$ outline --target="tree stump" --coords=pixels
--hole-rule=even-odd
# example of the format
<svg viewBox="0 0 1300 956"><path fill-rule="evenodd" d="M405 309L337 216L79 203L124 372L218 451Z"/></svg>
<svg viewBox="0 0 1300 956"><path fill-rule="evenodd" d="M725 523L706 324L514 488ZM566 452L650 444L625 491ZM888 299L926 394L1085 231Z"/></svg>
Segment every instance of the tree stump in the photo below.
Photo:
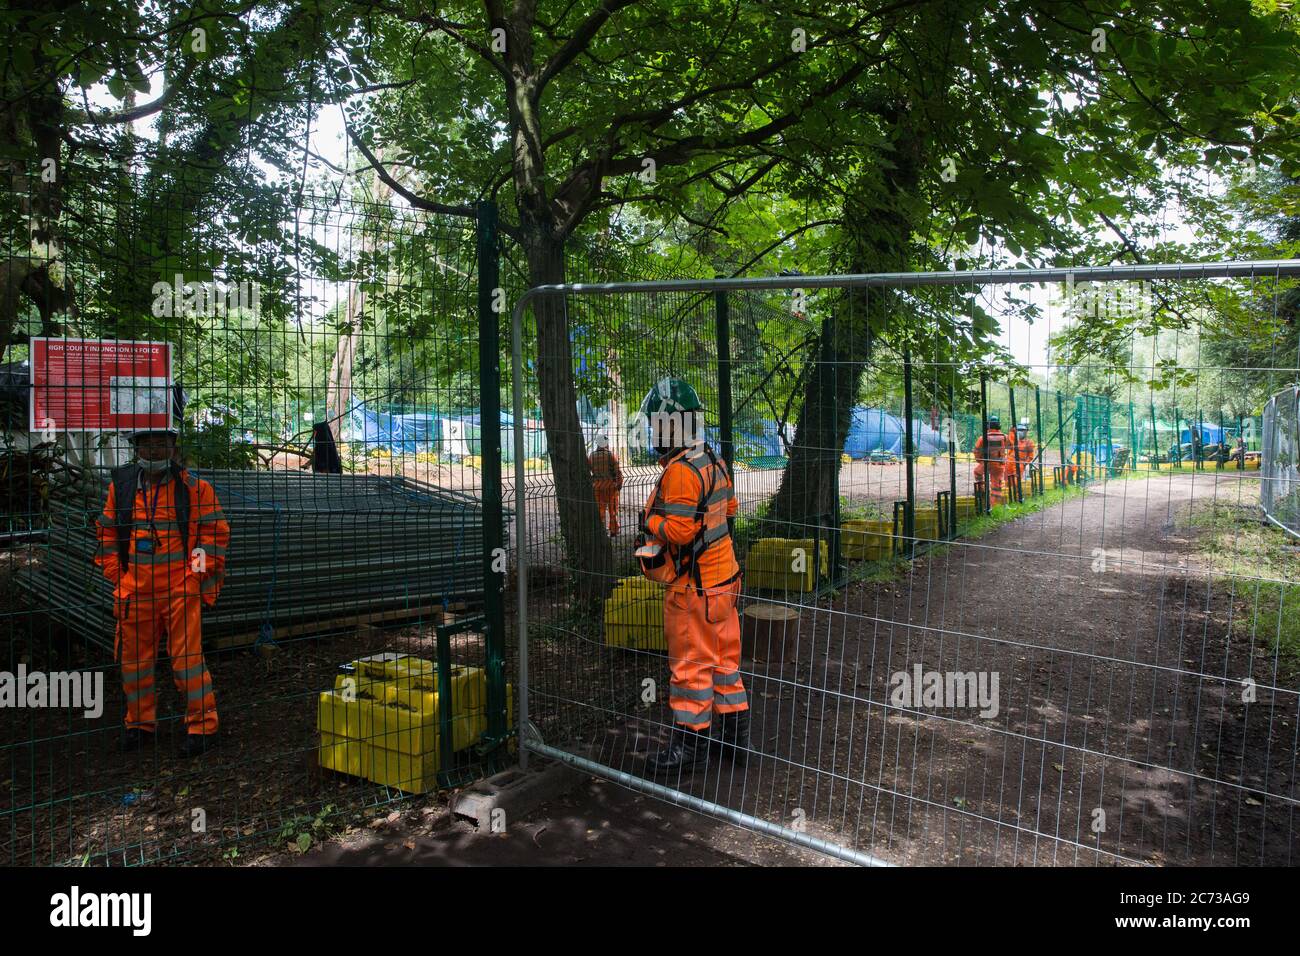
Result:
<svg viewBox="0 0 1300 956"><path fill-rule="evenodd" d="M778 663L786 659L787 651L793 653L798 627L799 614L795 609L782 605L754 600L745 606L741 615L741 660L752 663L756 655L759 660Z"/></svg>

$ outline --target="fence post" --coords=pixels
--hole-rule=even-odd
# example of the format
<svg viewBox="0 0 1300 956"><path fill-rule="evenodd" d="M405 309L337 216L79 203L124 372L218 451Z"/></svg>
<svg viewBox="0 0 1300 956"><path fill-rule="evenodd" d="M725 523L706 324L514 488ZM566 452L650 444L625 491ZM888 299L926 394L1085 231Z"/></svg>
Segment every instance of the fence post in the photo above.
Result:
<svg viewBox="0 0 1300 956"><path fill-rule="evenodd" d="M1042 423L1040 387L1036 385L1034 394L1035 398L1035 416L1036 420L1038 469L1037 480L1039 482L1036 494L1043 494L1046 490L1044 474L1044 440Z"/></svg>
<svg viewBox="0 0 1300 956"><path fill-rule="evenodd" d="M734 479L734 444L729 321L729 301L727 291L715 292L715 327L718 362L718 406L721 455ZM734 534L734 518L728 518L729 527ZM726 278L720 274L714 278Z"/></svg>
<svg viewBox="0 0 1300 956"><path fill-rule="evenodd" d="M1151 470L1159 470L1159 460L1160 456L1158 444L1158 431L1156 417L1156 407L1153 400L1150 406L1153 437L1152 455L1151 464Z"/></svg>
<svg viewBox="0 0 1300 956"><path fill-rule="evenodd" d="M1060 463L1062 467L1063 484L1069 484L1070 474L1068 469L1065 451L1064 433L1065 419L1063 409L1063 398L1058 389L1056 396L1058 411L1058 443L1060 455Z"/></svg>
<svg viewBox="0 0 1300 956"><path fill-rule="evenodd" d="M1136 438L1134 411L1133 402L1128 402L1129 418L1130 444L1130 472L1136 471L1136 460L1138 453Z"/></svg>
<svg viewBox="0 0 1300 956"><path fill-rule="evenodd" d="M975 457L975 465L978 470L983 465L982 493L977 496L977 510L986 515L991 509L991 498L988 468L986 463L988 451L987 375L985 372L980 372L980 383L981 443ZM982 460L981 455L986 456Z"/></svg>
<svg viewBox="0 0 1300 956"><path fill-rule="evenodd" d="M497 554L504 554L504 520L502 498L501 435L500 317L493 309L494 293L498 286L500 269L497 206L488 200L477 204L476 218L479 343L479 376L482 470L484 625L485 658L487 693L487 739L489 744L502 741L506 734L507 703L505 681L504 647L505 635L504 598L505 572L493 570ZM446 699L440 706L449 708L452 702Z"/></svg>
<svg viewBox="0 0 1300 956"><path fill-rule="evenodd" d="M1174 461L1175 466L1181 471L1182 460L1180 419L1178 407L1175 405L1173 409L1174 423L1175 450Z"/></svg>
<svg viewBox="0 0 1300 956"><path fill-rule="evenodd" d="M907 558L911 558L915 551L915 492L912 385L912 365L909 344L903 344L904 379L905 445L906 491L907 503L904 518L904 537L907 542Z"/></svg>
<svg viewBox="0 0 1300 956"><path fill-rule="evenodd" d="M950 511L949 522L950 536L953 540L957 537L958 515L956 488L956 420L954 387L952 379L955 375L955 364L949 371L949 380L947 390L949 413L948 444L949 460L949 481L950 485L949 506Z"/></svg>
<svg viewBox="0 0 1300 956"><path fill-rule="evenodd" d="M1021 487L1020 468L1020 445L1018 435L1016 432L1018 422L1016 409L1014 392L1015 388L1013 384L1008 386L1009 402L1010 428L1017 436L1013 446L1013 458L1016 469L1013 482L1014 493L1017 503L1023 503L1023 495Z"/></svg>

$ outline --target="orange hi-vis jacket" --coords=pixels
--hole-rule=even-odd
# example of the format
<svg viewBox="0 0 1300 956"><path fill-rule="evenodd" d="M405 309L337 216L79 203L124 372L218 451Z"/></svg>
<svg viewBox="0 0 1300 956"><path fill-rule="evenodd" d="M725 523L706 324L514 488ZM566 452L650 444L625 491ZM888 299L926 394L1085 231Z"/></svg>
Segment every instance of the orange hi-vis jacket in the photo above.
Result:
<svg viewBox="0 0 1300 956"><path fill-rule="evenodd" d="M205 604L214 604L222 584L230 531L212 485L182 469L179 476L190 498L188 542L189 552L185 553L175 507L176 479L170 471L158 482L147 481L142 475L137 484L129 534L128 568L124 571L120 562L116 486L111 484L102 514L97 519L98 550L94 561L115 586L114 595L120 598L138 594L182 593L189 579L197 580L197 589ZM141 538L152 539L155 528L158 537L151 550L137 551Z"/></svg>
<svg viewBox="0 0 1300 956"><path fill-rule="evenodd" d="M706 445L702 444L679 452L668 459L663 473L646 506L645 522L650 534L666 543L670 558L679 572L678 579L689 574L696 588L711 589L737 578L739 571L727 518L736 514L737 503L731 478L724 463Z"/></svg>
<svg viewBox="0 0 1300 956"><path fill-rule="evenodd" d="M1006 453L1006 460L1009 471L1015 471L1017 464L1022 472L1033 460L1036 452L1036 447L1033 439L1027 436L1020 438L1018 433L1012 432L1009 436L1009 442Z"/></svg>
<svg viewBox="0 0 1300 956"><path fill-rule="evenodd" d="M1009 443L1006 435L996 428L989 428L986 437L983 433L976 442L974 453L977 465L994 465L1001 468L1006 459L1009 447ZM985 440L987 436L987 449Z"/></svg>
<svg viewBox="0 0 1300 956"><path fill-rule="evenodd" d="M588 462L594 481L598 484L603 483L612 483L615 488L621 488L623 481L623 477L617 457L607 448L598 448L589 455Z"/></svg>

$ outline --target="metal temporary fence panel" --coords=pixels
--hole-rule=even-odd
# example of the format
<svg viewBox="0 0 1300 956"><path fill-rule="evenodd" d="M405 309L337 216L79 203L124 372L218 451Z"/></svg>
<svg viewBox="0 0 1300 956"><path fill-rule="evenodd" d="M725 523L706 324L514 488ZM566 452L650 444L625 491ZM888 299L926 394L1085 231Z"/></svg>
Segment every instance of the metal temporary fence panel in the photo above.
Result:
<svg viewBox="0 0 1300 956"><path fill-rule="evenodd" d="M1264 415L1260 497L1263 510L1270 520L1291 534L1300 537L1300 387L1293 386L1276 393L1266 406Z"/></svg>
<svg viewBox="0 0 1300 956"><path fill-rule="evenodd" d="M1252 656L1240 628L1265 629L1266 614L1203 637L1202 608L1229 603L1236 590L1274 585L1268 576L1207 566L1191 571L1136 535L1192 534L1197 482L1222 482L1209 501L1248 494L1254 476L1224 468L1173 470L1149 451L1149 470L1087 469L1067 457L1079 444L1108 446L1153 416L1131 395L1120 423L1114 403L1059 388L1014 388L959 379L936 337L859 353L837 333L864 326L862 311L906 296L920 315L945 301L939 291L1034 283L1275 279L1300 274L1294 260L957 272L569 284L532 288L515 300L512 319L515 520L520 760L543 755L742 828L853 863L1222 861L1290 860L1296 850L1295 797L1276 782L1294 739L1298 682L1270 672L1268 655ZM694 773L651 777L642 761L669 730L661 598L629 561L638 512L658 473L639 438L626 438L625 482L616 531L574 502L593 492L525 468L523 420L552 382L538 375L571 361L580 403L636 405L646 387L668 372L694 378L710 415L708 436L733 455L740 511L732 527L747 586L742 604L790 615L783 639L751 651L741 667L755 728L745 768L716 749ZM833 388L845 353L863 374L867 394L846 399L902 422L901 456L884 450L857 461L841 448L813 448L819 461L839 463L825 510L801 526L783 525L767 509L781 491L786 459L748 461L738 453L739 436L760 433L764 409L810 376L827 379L826 408L853 417ZM1036 449L1020 491L980 515L978 467L969 450L992 412L1006 420L1027 418ZM1250 741L1287 737L1287 746L1249 752L1259 778L1242 778L1237 743L1211 761L1201 744L1224 740L1226 715L1206 701L1235 693L1246 676L1270 702L1240 715ZM549 299L569 324L568 350L543 358L527 316ZM848 310L811 320L789 305L794 289L854 291L832 300ZM813 550L810 572L773 569L763 556L773 542ZM613 542L575 555L571 536ZM948 448L923 446L925 427L944 435ZM777 354L805 356L799 366L770 364ZM589 452L584 433L567 446Z"/></svg>

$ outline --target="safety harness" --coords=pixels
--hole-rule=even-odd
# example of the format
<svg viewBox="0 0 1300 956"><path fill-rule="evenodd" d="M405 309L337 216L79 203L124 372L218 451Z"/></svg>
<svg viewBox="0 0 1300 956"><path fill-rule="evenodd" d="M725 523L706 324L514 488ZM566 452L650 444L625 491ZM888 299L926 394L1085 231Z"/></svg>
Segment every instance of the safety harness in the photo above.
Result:
<svg viewBox="0 0 1300 956"><path fill-rule="evenodd" d="M655 554L641 554L644 549L638 548L638 557L644 575L662 583L670 583L689 573L698 591L704 591L698 560L706 551L731 535L727 517L728 505L734 496L732 480L725 463L705 444L674 458L663 471L643 514L646 521L655 510L670 516L692 517L700 521L700 528L690 543L681 547L667 544ZM662 486L670 466L678 461L691 468L700 480L702 492L695 507L662 501Z"/></svg>
<svg viewBox="0 0 1300 956"><path fill-rule="evenodd" d="M140 465L131 463L112 470L111 474L115 503L115 529L118 554L123 574L129 569L130 543L131 535L134 529L134 502L140 478ZM189 490L182 470L173 465L168 468L174 483L174 496L176 515L182 542L182 554L189 554L189 537L190 499Z"/></svg>
<svg viewBox="0 0 1300 956"><path fill-rule="evenodd" d="M604 448L595 450L591 457L591 466L593 478L597 480L615 480L617 476L613 455L609 450Z"/></svg>
<svg viewBox="0 0 1300 956"><path fill-rule="evenodd" d="M985 440L982 457L986 461L1002 461L1005 456L1007 436L999 431L995 432L990 431L984 435Z"/></svg>

